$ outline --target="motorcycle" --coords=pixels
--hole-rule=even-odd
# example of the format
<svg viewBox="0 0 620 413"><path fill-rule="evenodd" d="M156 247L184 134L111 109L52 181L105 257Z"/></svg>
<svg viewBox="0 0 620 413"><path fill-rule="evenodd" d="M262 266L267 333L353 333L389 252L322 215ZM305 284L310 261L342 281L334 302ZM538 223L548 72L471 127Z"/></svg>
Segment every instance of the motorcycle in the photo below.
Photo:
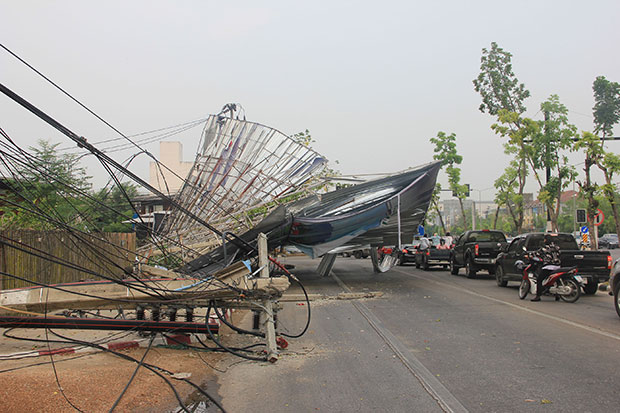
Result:
<svg viewBox="0 0 620 413"><path fill-rule="evenodd" d="M549 273L543 281L543 294L548 295L554 295L556 300L561 299L566 302L573 303L579 299L581 294L581 288L585 283L582 277L577 274L577 267L562 267L555 265L542 265L542 259L535 257L531 257L529 265L520 260L515 263L515 267L523 272L523 277L519 289L519 299L525 299L529 293L536 294L537 291L536 274L545 269ZM540 271L536 270L540 267Z"/></svg>

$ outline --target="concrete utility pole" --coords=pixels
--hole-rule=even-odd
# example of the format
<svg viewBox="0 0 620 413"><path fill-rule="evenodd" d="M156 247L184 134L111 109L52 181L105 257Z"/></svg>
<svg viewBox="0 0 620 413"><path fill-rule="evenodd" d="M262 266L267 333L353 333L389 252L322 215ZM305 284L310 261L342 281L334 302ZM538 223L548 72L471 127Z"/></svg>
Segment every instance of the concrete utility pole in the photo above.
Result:
<svg viewBox="0 0 620 413"><path fill-rule="evenodd" d="M476 228L476 205L475 201L472 201L472 229L475 230Z"/></svg>
<svg viewBox="0 0 620 413"><path fill-rule="evenodd" d="M268 355L267 359L272 363L278 360L278 353L276 340L274 314L273 305L273 301L268 299L263 301L263 303L265 318L264 322L265 328L265 335ZM260 278L269 278L269 262L267 240L267 236L263 233L258 234L258 249L259 267L261 267Z"/></svg>
<svg viewBox="0 0 620 413"><path fill-rule="evenodd" d="M545 157L547 162L546 169L546 184L550 182L551 174L550 167L548 166L549 150L548 142L545 151ZM546 206L547 217L546 228L546 232L552 232L553 228L552 227L552 223L550 214L550 210L549 206ZM549 112L545 110L544 114L545 128L545 136L548 137L548 126L547 126L549 119Z"/></svg>

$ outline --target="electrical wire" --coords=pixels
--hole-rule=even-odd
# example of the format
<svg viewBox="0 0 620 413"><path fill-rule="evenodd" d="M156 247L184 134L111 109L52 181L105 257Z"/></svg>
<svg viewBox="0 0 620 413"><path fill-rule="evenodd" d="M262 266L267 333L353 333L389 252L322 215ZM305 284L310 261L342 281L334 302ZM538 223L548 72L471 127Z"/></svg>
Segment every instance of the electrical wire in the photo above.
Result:
<svg viewBox="0 0 620 413"><path fill-rule="evenodd" d="M133 381L137 373L142 366L147 355L151 349L154 340L157 334L152 334L148 346L139 362L136 367L132 375L120 394L109 410L109 413L112 413L118 405Z"/></svg>
<svg viewBox="0 0 620 413"><path fill-rule="evenodd" d="M239 357L244 358L249 360L260 361L267 361L267 356L261 357L253 357L242 354L222 344L214 335L211 330L208 321L208 317L205 326L206 324L206 329L211 340L219 346L228 352ZM212 299L208 304L207 314L210 314L210 311L214 303Z"/></svg>

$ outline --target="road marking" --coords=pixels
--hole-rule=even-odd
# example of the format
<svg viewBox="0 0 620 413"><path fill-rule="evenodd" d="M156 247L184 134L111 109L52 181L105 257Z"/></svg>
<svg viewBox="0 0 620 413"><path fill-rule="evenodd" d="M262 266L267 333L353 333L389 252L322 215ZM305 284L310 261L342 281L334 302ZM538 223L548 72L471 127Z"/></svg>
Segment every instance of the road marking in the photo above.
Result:
<svg viewBox="0 0 620 413"><path fill-rule="evenodd" d="M405 366L420 383L429 395L437 402L441 409L447 412L452 413L469 412L452 393L424 366L398 338L393 335L364 303L357 301L352 301L353 306L358 310L371 326L392 350ZM331 270L330 275L339 285L343 289L350 294L353 291Z"/></svg>
<svg viewBox="0 0 620 413"><path fill-rule="evenodd" d="M393 268L393 270L415 278L451 288L477 297L482 298L498 303L506 305L511 307L556 321L594 333L620 341L620 335L613 334L599 329L552 315L535 310L516 304L481 294L462 287L453 285L448 283L430 279L413 274L397 269Z"/></svg>

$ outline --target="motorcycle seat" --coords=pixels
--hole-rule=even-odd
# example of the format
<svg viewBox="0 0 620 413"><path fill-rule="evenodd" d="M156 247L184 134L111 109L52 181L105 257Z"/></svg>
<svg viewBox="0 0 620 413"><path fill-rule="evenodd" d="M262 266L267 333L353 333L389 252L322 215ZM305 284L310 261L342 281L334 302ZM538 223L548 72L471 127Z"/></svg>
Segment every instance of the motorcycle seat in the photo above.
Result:
<svg viewBox="0 0 620 413"><path fill-rule="evenodd" d="M573 266L569 267L557 267L559 268L555 271L558 272L567 272L571 271L578 268L576 267L578 266Z"/></svg>

